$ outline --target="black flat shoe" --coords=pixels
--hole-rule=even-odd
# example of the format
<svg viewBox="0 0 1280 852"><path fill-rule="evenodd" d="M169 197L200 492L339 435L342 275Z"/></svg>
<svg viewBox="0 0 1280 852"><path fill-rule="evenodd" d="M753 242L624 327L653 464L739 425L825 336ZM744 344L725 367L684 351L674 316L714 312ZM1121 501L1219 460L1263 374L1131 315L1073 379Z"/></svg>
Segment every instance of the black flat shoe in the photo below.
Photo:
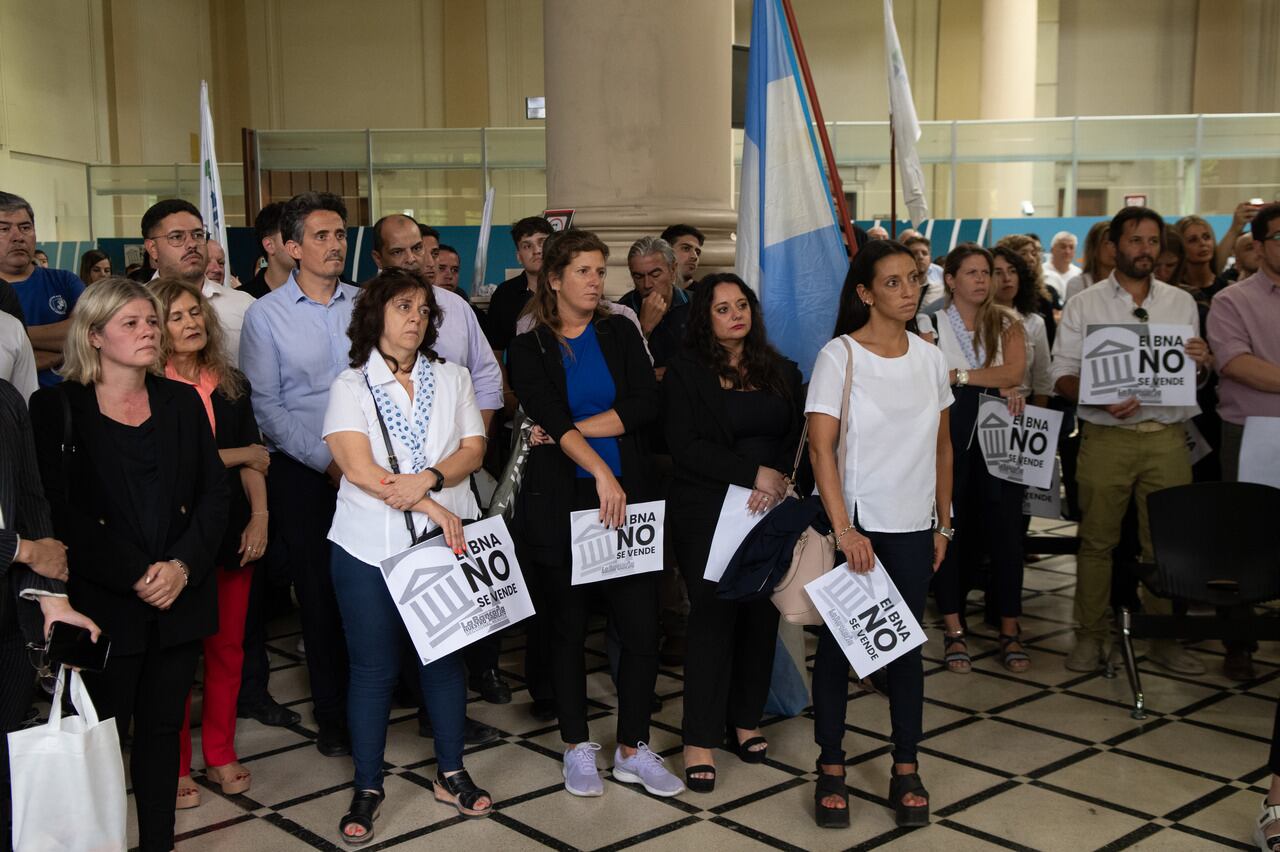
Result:
<svg viewBox="0 0 1280 852"><path fill-rule="evenodd" d="M362 845L373 838L373 823L378 817L386 793L382 791L375 792L366 790L355 792L347 813L340 820L339 831L345 843L352 845ZM354 824L364 829L364 833L357 836L351 836L346 833L346 828Z"/></svg>
<svg viewBox="0 0 1280 852"><path fill-rule="evenodd" d="M495 741L501 737L500 732L494 728L467 717L464 724L464 745L480 745ZM434 739L434 729L427 714L423 713L418 715L418 733L421 738Z"/></svg>
<svg viewBox="0 0 1280 852"><path fill-rule="evenodd" d="M510 687L497 669L489 669L470 679L470 688L478 692L486 703L503 705L511 702L512 696Z"/></svg>
<svg viewBox="0 0 1280 852"><path fill-rule="evenodd" d="M243 718L252 719L266 726L279 727L285 727L297 724L301 721L301 715L269 698L264 702L251 705L242 705L237 707L237 718Z"/></svg>
<svg viewBox="0 0 1280 852"><path fill-rule="evenodd" d="M537 721L544 722L548 722L556 720L558 716L558 712L556 702L552 699L535 699L532 703L530 710L532 717Z"/></svg>
<svg viewBox="0 0 1280 852"><path fill-rule="evenodd" d="M850 818L848 806L848 793L845 774L833 775L824 772L819 762L816 767L818 775L814 795L816 825L821 828L849 828ZM823 804L823 800L832 796L838 796L844 803L844 808L830 807Z"/></svg>
<svg viewBox="0 0 1280 852"><path fill-rule="evenodd" d="M326 757L338 757L350 755L351 751L349 735L346 730L330 729L322 728L319 733L315 742L317 750Z"/></svg>
<svg viewBox="0 0 1280 852"><path fill-rule="evenodd" d="M923 785L918 772L904 774L892 773L888 797L895 814L896 823L900 827L921 827L929 825L929 794ZM903 796L910 794L926 799L926 804L919 806L909 806L903 803Z"/></svg>
<svg viewBox="0 0 1280 852"><path fill-rule="evenodd" d="M714 791L716 780L716 767L708 764L689 766L685 768L686 786L690 791L698 793L710 793ZM700 774L711 774L710 778L693 777Z"/></svg>

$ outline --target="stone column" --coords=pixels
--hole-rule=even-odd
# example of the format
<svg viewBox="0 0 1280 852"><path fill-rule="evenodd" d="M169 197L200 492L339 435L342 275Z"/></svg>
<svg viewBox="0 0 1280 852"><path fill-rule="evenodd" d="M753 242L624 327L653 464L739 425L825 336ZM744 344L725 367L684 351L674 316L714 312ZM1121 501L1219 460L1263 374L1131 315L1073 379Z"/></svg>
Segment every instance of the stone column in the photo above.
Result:
<svg viewBox="0 0 1280 852"><path fill-rule="evenodd" d="M979 114L981 119L1034 119L1036 110L1037 3L1024 0L983 0L981 56L979 78ZM1008 217L1021 215L1020 202L1033 198L1033 164L1029 163L988 164L982 167L979 197L982 217Z"/></svg>
<svg viewBox="0 0 1280 852"><path fill-rule="evenodd" d="M547 112L546 147L548 208L575 208L575 225L597 232L610 245L613 264L622 264L630 244L641 236L660 233L666 225L681 222L698 227L708 236L700 268L733 266L734 248L730 236L735 229L731 121L731 48L733 36L733 5L726 2L666 0L544 0L544 69ZM608 290L613 295L631 288L624 275L611 276Z"/></svg>

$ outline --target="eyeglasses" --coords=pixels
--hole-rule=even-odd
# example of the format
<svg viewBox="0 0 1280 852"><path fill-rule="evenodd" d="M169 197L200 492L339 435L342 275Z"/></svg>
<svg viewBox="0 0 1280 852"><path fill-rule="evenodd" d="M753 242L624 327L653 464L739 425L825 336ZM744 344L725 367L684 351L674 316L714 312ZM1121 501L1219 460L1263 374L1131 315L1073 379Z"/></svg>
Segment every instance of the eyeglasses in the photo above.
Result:
<svg viewBox="0 0 1280 852"><path fill-rule="evenodd" d="M57 682L57 673L52 670L47 654L47 647L29 643L26 645L29 661L35 670L41 685L45 692L51 694Z"/></svg>
<svg viewBox="0 0 1280 852"><path fill-rule="evenodd" d="M1280 231L1276 232L1263 238L1263 242L1280 242Z"/></svg>
<svg viewBox="0 0 1280 852"><path fill-rule="evenodd" d="M1131 314L1141 322L1146 323L1149 319L1149 315L1145 308L1139 307L1135 307Z"/></svg>
<svg viewBox="0 0 1280 852"><path fill-rule="evenodd" d="M176 230L151 238L154 239L164 239L171 247L181 247L189 238L197 245L202 245L206 243L209 237L209 232L202 229L196 229L191 231L186 231Z"/></svg>

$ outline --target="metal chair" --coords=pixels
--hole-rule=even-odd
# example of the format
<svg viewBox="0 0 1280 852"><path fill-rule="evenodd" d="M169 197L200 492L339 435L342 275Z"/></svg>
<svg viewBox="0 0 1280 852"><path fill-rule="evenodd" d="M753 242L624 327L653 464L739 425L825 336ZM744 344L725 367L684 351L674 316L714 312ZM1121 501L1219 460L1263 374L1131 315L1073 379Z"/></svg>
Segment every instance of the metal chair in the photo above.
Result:
<svg viewBox="0 0 1280 852"><path fill-rule="evenodd" d="M1164 489L1148 496L1148 514L1155 564L1139 564L1137 571L1142 584L1158 596L1215 607L1213 615L1184 614L1160 615L1133 612L1125 606L1117 615L1124 659L1134 698L1133 719L1145 719L1144 697L1134 654L1132 638L1181 639L1280 639L1280 618L1269 616L1242 618L1218 615L1218 607L1249 606L1280 598L1280 489L1253 483L1204 482Z"/></svg>

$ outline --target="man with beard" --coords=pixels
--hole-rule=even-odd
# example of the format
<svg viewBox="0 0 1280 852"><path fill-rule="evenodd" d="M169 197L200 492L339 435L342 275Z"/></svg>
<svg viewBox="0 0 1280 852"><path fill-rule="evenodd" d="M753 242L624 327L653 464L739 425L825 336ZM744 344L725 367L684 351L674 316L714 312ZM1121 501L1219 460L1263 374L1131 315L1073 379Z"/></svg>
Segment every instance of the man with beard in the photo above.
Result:
<svg viewBox="0 0 1280 852"><path fill-rule="evenodd" d="M33 211L26 199L0 190L0 292L0 308L25 322L35 358L40 386L50 386L62 380L55 371L62 361L62 351L73 308L85 286L75 274L64 270L49 269L36 261L36 236ZM16 293L16 304L8 289Z"/></svg>
<svg viewBox="0 0 1280 852"><path fill-rule="evenodd" d="M1113 549L1120 543L1122 521L1131 497L1136 497L1140 541L1144 562L1153 560L1147 513L1147 495L1155 491L1192 482L1184 423L1199 412L1199 406L1154 406L1141 404L1135 396L1110 405L1078 405L1083 437L1076 470L1082 514L1074 611L1076 643L1065 664L1071 671L1096 671L1107 660L1108 619ZM1163 245L1164 223L1158 213L1145 207L1125 207L1110 222L1109 235L1116 248L1116 265L1112 275L1067 302L1054 345L1052 372L1056 392L1073 403L1078 401L1084 339L1091 325L1149 323L1188 326L1198 335L1200 322L1195 302L1188 292L1154 279L1152 272ZM1147 659L1181 674L1203 674L1206 667L1173 639L1152 640ZM1212 357L1205 340L1193 335L1185 343L1186 354L1196 362L1198 373L1210 368ZM1170 600L1147 596L1143 608L1158 615L1171 612Z"/></svg>

